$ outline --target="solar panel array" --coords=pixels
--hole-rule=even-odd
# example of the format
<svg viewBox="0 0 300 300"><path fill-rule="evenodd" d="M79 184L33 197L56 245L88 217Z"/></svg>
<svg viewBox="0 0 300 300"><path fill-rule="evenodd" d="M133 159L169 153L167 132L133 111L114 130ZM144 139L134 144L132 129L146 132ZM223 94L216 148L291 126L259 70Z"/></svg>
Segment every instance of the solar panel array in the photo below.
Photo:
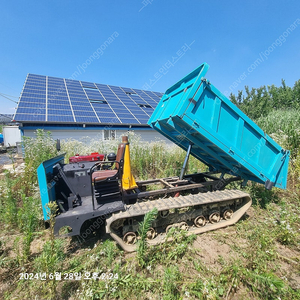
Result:
<svg viewBox="0 0 300 300"><path fill-rule="evenodd" d="M94 83L32 74L28 74L23 89L17 109L14 118L15 121L24 122L48 122L71 123L83 123L128 124L140 124L145 125L163 94L161 93Z"/></svg>

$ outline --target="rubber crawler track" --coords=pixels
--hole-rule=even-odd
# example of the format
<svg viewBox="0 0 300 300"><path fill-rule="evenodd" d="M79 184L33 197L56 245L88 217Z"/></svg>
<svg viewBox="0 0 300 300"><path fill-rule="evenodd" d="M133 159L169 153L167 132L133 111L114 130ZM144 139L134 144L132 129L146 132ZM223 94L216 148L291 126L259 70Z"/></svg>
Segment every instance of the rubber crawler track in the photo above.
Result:
<svg viewBox="0 0 300 300"><path fill-rule="evenodd" d="M111 226L114 222L120 219L124 219L138 216L142 216L156 207L160 211L180 208L191 207L197 205L206 205L219 203L220 204L227 201L241 199L243 200L243 204L239 209L235 211L231 219L227 220L221 220L220 222L212 224L207 224L206 226L192 229L187 232L188 235L193 234L198 234L232 225L238 221L252 204L252 200L248 194L238 190L225 190L221 191L217 191L185 196L173 197L137 203L131 205L127 205L125 211L114 214L106 221L106 232L110 234L113 239L127 252L132 252L136 251L136 245L129 245L124 243L122 239L114 231ZM147 241L149 245L156 245L165 241L165 234L160 234L155 239Z"/></svg>

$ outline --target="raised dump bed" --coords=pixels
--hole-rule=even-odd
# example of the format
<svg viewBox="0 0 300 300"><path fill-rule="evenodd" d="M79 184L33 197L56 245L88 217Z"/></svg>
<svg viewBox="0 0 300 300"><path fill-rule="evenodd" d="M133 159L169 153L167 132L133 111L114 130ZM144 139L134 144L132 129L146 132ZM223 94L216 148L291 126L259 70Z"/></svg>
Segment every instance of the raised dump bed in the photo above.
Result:
<svg viewBox="0 0 300 300"><path fill-rule="evenodd" d="M217 171L241 177L245 182L249 180L264 184L268 190L273 187L286 188L289 157L289 151L282 148L274 141L259 127L204 77L209 67L205 62L167 90L147 123L152 127L186 151L192 143L191 154L210 167L210 171Z"/></svg>

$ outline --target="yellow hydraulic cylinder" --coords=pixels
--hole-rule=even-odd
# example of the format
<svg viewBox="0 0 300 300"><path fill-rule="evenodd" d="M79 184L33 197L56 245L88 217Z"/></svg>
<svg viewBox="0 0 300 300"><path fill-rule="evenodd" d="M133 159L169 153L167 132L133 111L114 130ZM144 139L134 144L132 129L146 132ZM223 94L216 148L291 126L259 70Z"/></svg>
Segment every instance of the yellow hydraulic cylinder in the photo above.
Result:
<svg viewBox="0 0 300 300"><path fill-rule="evenodd" d="M129 143L127 143L125 147L124 160L123 172L122 181L122 186L124 190L127 190L137 188L137 185L133 176L131 172L130 158Z"/></svg>

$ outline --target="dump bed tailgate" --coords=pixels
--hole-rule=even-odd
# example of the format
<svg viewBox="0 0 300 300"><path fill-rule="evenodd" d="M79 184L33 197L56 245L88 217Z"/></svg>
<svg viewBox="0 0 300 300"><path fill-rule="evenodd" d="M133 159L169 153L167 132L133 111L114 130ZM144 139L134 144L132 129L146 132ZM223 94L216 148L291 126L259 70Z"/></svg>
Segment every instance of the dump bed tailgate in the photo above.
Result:
<svg viewBox="0 0 300 300"><path fill-rule="evenodd" d="M211 170L238 176L246 180L250 180L264 184L269 189L273 186L281 188L286 188L289 155L289 151L282 148L265 133L260 128L204 77L209 67L205 62L181 80L167 90L147 123L152 127L186 151L190 143L192 143L192 155L209 166Z"/></svg>

